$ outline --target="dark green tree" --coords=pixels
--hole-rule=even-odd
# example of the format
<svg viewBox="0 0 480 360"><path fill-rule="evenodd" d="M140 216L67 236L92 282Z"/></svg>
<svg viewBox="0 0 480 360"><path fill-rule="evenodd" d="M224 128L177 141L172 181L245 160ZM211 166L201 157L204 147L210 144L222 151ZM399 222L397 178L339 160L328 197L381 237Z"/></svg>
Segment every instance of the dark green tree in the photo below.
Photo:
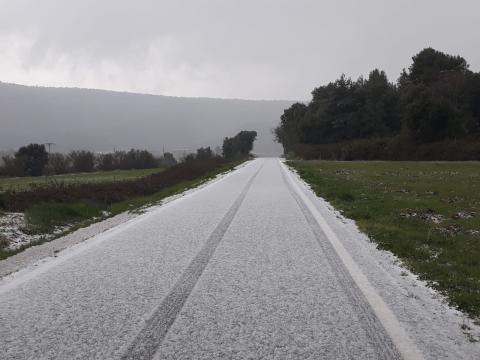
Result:
<svg viewBox="0 0 480 360"><path fill-rule="evenodd" d="M195 160L196 159L196 155L193 153L189 153L191 154L187 154L184 158L183 161L186 162L191 162Z"/></svg>
<svg viewBox="0 0 480 360"><path fill-rule="evenodd" d="M431 90L424 86L416 86L409 95L411 97L405 106L404 120L412 139L418 142L425 142L440 141L446 138L460 136L462 131L460 127L453 104L447 98L438 98L432 95Z"/></svg>
<svg viewBox="0 0 480 360"><path fill-rule="evenodd" d="M431 48L426 48L412 58L413 62L409 69L409 72L407 76L408 80L415 82L420 82L427 84L437 81L445 74L449 72L459 72L463 74L467 72L469 67L465 59L459 56L455 56L449 55Z"/></svg>
<svg viewBox="0 0 480 360"><path fill-rule="evenodd" d="M48 161L49 173L52 174L63 174L67 173L70 169L70 158L67 156L61 153L52 153L50 154L49 155Z"/></svg>
<svg viewBox="0 0 480 360"><path fill-rule="evenodd" d="M475 102L470 95L475 92L475 85L468 87L472 74L468 69L468 65L463 57L448 55L428 47L412 58L413 62L408 71L404 71L399 80L404 125L413 139L418 143L462 138L466 136L473 135L476 131Z"/></svg>
<svg viewBox="0 0 480 360"><path fill-rule="evenodd" d="M118 168L118 162L116 161L115 154L111 153L107 153L97 156L97 166L99 170L108 171L114 170L114 169Z"/></svg>
<svg viewBox="0 0 480 360"><path fill-rule="evenodd" d="M29 144L29 145L22 147L15 153L15 157L17 160L17 162L22 162L24 169L24 174L30 176L39 176L43 174L44 169L48 162L48 154L46 150L44 145L38 144Z"/></svg>
<svg viewBox="0 0 480 360"><path fill-rule="evenodd" d="M472 118L470 130L471 134L480 135L480 73L474 73L468 74L465 88L466 100L471 111Z"/></svg>
<svg viewBox="0 0 480 360"><path fill-rule="evenodd" d="M229 158L244 157L248 156L253 148L253 144L255 140L257 135L256 131L241 131L232 138L225 138L223 144L222 150L224 158Z"/></svg>
<svg viewBox="0 0 480 360"><path fill-rule="evenodd" d="M169 167L177 164L177 161L171 152L165 152L162 159L161 160L161 164L166 167Z"/></svg>
<svg viewBox="0 0 480 360"><path fill-rule="evenodd" d="M405 154L414 154L415 150L407 147L416 147L425 144L462 139L472 141L480 136L480 75L471 72L467 63L463 57L450 55L428 48L423 50L412 58L412 65L401 73L396 85L389 82L384 72L377 69L373 70L366 79L362 77L354 81L342 75L339 79L326 85L315 88L312 92L312 100L306 105L297 103L286 109L280 119L280 124L274 131L275 139L283 145L285 153L304 151L318 145L339 145L334 152L342 157L353 143L361 143L362 152L370 158L381 158L387 148Z"/></svg>
<svg viewBox="0 0 480 360"><path fill-rule="evenodd" d="M196 159L201 160L206 160L210 159L214 157L214 155L210 147L204 147L206 148L200 147L202 148L197 149L196 155Z"/></svg>
<svg viewBox="0 0 480 360"><path fill-rule="evenodd" d="M69 155L70 159L71 157L73 171L78 172L90 172L94 170L95 164L95 156L93 152L84 150L80 150L78 151L72 151Z"/></svg>
<svg viewBox="0 0 480 360"><path fill-rule="evenodd" d="M294 145L298 143L301 136L302 136L300 127L302 119L303 119L307 110L307 106L302 103L295 103L289 108L285 110L280 119L280 126L274 129L274 134L277 142L281 143L283 145L285 153L289 153L293 149Z"/></svg>
<svg viewBox="0 0 480 360"><path fill-rule="evenodd" d="M25 169L25 159L21 158L18 158L14 156L9 155L7 156L2 157L3 163L3 165L0 169L0 174L3 176L15 176L17 177L26 176Z"/></svg>

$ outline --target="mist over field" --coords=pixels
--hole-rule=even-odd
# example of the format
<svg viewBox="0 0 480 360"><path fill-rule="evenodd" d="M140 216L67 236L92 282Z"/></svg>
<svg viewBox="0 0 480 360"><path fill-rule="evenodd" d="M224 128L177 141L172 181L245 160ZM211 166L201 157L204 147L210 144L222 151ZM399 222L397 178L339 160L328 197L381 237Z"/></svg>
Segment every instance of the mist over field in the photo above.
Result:
<svg viewBox="0 0 480 360"><path fill-rule="evenodd" d="M282 151L281 145L274 143L271 129L277 125L282 111L293 103L288 101L239 100L231 99L189 98L115 92L111 91L69 88L32 87L12 84L0 83L0 107L2 111L0 118L0 150L16 149L24 144L54 142L52 150L66 152L75 149L87 149L95 151L111 151L115 149L145 148L157 153L164 150L173 152L192 151L201 146L221 146L224 136L232 136L243 128L258 131L258 138L255 144L254 152L263 155L279 155Z"/></svg>

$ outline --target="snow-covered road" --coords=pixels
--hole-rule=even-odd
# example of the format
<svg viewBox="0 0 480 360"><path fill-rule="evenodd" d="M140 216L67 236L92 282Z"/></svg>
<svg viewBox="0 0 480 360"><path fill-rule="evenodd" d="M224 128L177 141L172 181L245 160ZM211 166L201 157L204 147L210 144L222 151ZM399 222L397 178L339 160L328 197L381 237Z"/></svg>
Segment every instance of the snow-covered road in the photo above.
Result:
<svg viewBox="0 0 480 360"><path fill-rule="evenodd" d="M32 269L17 274L0 282L0 359L398 359L477 358L480 354L479 346L470 342L460 329L461 317L432 296L430 291L410 275L401 276L390 255L378 251L348 222L340 219L318 199L277 159L257 159L218 181L97 236Z"/></svg>

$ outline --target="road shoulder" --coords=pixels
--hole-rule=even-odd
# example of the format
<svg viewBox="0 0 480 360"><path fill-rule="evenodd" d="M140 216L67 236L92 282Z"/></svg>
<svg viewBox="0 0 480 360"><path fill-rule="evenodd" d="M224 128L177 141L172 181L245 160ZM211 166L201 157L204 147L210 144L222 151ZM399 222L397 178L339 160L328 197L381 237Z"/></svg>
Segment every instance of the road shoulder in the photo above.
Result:
<svg viewBox="0 0 480 360"><path fill-rule="evenodd" d="M303 181L294 170L290 169L290 173L301 189L335 233L342 244L396 317L402 326L420 349L427 359L444 359L448 358L463 359L480 358L480 344L477 340L480 335L480 327L476 325L464 314L448 306L444 298L402 265L400 260L390 252L381 250L364 233L360 232L354 221L346 218L326 201L315 194L308 184Z"/></svg>

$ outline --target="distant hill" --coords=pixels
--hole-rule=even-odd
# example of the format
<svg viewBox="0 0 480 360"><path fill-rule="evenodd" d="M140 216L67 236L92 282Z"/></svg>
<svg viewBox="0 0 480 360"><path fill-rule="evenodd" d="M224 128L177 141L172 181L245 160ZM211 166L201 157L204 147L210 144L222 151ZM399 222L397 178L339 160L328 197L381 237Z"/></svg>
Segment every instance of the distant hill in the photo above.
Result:
<svg viewBox="0 0 480 360"><path fill-rule="evenodd" d="M273 141L271 129L278 125L280 114L294 102L287 101L266 101L200 98L186 98L139 94L87 89L34 87L0 83L0 150L13 149L25 144L33 142L41 143L50 142L57 143L52 149L63 152L79 148L100 151L110 151L114 149L145 148L157 153L163 150L176 151L193 150L201 146L214 146L221 145L224 136L231 136L240 130L256 130L259 135L253 151L265 155L279 155L282 151L281 146Z"/></svg>

